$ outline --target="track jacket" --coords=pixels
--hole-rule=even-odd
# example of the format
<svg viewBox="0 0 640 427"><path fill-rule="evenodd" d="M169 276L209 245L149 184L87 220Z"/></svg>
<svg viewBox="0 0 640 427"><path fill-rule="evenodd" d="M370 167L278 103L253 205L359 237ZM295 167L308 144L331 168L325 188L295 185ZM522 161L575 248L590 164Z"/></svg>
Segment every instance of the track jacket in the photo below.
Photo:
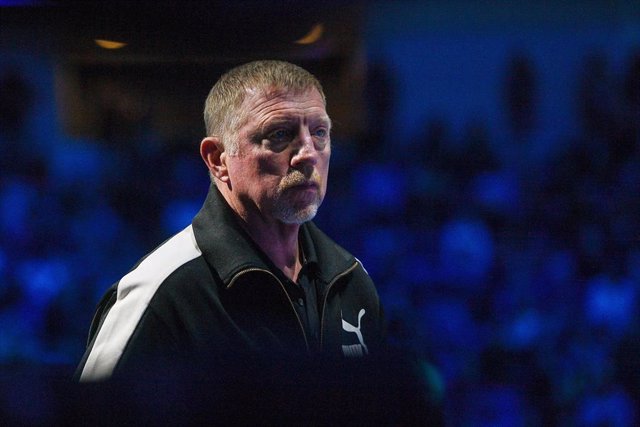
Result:
<svg viewBox="0 0 640 427"><path fill-rule="evenodd" d="M146 369L169 369L173 363L211 359L213 354L243 353L268 356L275 354L305 354L311 349L301 321L283 285L273 272L275 267L239 224L236 216L213 184L203 207L189 226L166 241L145 257L126 275L109 289L99 304L91 326L88 348L75 374L81 381L93 381ZM376 349L382 340L383 328L382 310L374 284L358 260L330 239L309 221L300 227L301 237L313 243L318 262L318 279L323 291L320 296L320 350L328 356L365 356Z"/></svg>

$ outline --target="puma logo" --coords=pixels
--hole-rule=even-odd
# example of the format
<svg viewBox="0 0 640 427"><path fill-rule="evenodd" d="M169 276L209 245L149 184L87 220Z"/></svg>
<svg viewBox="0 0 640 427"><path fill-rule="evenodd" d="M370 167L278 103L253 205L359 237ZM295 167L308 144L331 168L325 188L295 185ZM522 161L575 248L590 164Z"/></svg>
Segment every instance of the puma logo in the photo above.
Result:
<svg viewBox="0 0 640 427"><path fill-rule="evenodd" d="M342 345L343 354L348 357L361 357L366 354L368 354L368 349L364 341L363 336L361 332L361 320L363 316L366 312L364 308L359 311L357 326L352 325L343 319L342 320L342 326L344 331L348 332L355 333L358 339L359 344L349 345Z"/></svg>

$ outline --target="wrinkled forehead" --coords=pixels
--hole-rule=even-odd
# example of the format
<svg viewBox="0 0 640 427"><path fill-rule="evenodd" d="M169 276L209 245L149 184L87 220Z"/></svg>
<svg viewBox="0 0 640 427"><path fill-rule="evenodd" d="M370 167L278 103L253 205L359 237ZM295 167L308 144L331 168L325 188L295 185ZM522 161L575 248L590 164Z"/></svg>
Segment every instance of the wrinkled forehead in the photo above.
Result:
<svg viewBox="0 0 640 427"><path fill-rule="evenodd" d="M319 91L312 86L304 89L279 88L273 87L246 89L242 103L237 108L236 115L239 127L243 126L248 123L252 117L257 119L269 111L274 106L284 102L291 101L295 103L313 103L319 101L321 108L320 114L330 122L330 120L325 108L324 99Z"/></svg>
<svg viewBox="0 0 640 427"><path fill-rule="evenodd" d="M254 100L261 97L266 100L270 100L278 98L285 98L290 96L305 97L310 97L317 96L321 98L326 107L326 102L324 96L318 89L311 85L303 88L282 87L282 86L267 85L265 86L255 86L246 88L245 91L242 104L243 104L250 99Z"/></svg>

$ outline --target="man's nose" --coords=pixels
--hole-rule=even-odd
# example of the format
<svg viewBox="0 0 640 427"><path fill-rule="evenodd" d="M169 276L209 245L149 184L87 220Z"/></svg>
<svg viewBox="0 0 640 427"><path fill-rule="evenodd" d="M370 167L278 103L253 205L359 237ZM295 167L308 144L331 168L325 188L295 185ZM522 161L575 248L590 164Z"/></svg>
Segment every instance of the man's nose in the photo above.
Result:
<svg viewBox="0 0 640 427"><path fill-rule="evenodd" d="M298 143L294 150L291 161L291 166L295 168L301 165L315 165L318 160L318 152L315 146L313 139L310 134L309 130L305 128L301 131Z"/></svg>

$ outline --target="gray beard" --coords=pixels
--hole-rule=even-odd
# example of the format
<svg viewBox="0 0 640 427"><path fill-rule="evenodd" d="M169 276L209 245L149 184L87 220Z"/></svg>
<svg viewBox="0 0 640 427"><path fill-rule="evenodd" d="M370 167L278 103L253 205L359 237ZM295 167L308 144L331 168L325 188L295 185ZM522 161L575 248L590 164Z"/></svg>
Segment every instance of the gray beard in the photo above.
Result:
<svg viewBox="0 0 640 427"><path fill-rule="evenodd" d="M307 179L303 173L297 170L293 170L283 180L280 187L279 196L274 206L274 217L285 224L301 224L314 218L322 201L321 197L316 198L313 202L301 208L297 208L289 201L284 193L286 188L299 184L304 183Z"/></svg>
<svg viewBox="0 0 640 427"><path fill-rule="evenodd" d="M279 200L275 206L275 218L286 224L300 224L312 220L315 216L318 210L321 201L316 201L301 209L296 209L283 200Z"/></svg>

